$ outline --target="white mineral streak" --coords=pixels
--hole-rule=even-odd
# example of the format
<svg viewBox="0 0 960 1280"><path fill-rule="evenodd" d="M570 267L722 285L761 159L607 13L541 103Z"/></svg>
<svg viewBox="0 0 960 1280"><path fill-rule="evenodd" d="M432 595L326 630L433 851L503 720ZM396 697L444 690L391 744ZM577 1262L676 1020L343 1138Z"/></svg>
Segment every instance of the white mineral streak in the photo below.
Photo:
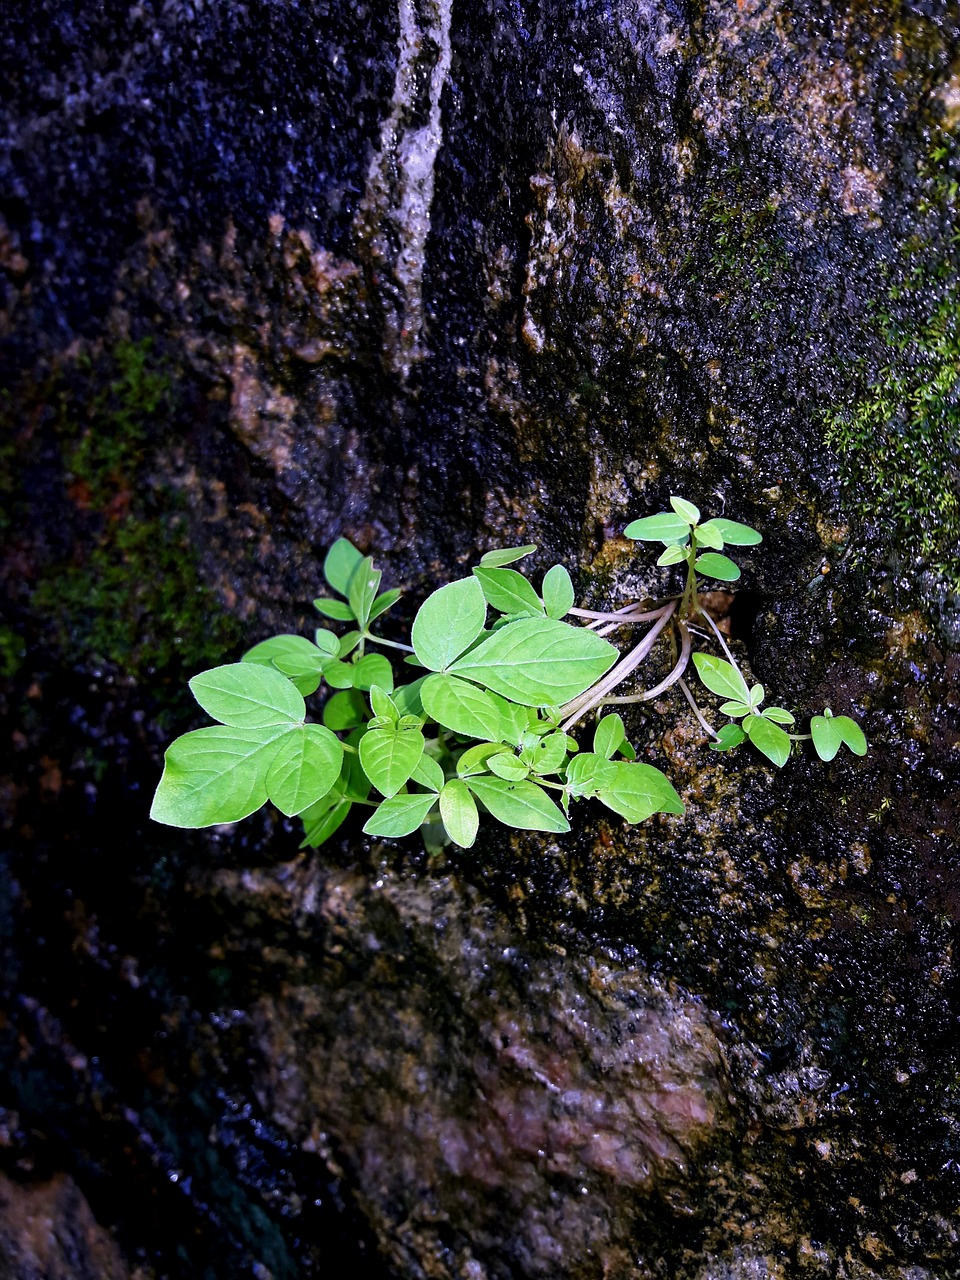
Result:
<svg viewBox="0 0 960 1280"><path fill-rule="evenodd" d="M397 67L390 109L381 127L380 146L369 169L358 229L367 244L371 261L381 272L390 271L399 289L395 307L387 309L385 344L387 355L395 371L406 381L413 363L422 357L423 300L422 287L426 241L429 232L437 156L442 142L441 97L450 72L452 0L399 0L399 43Z"/></svg>

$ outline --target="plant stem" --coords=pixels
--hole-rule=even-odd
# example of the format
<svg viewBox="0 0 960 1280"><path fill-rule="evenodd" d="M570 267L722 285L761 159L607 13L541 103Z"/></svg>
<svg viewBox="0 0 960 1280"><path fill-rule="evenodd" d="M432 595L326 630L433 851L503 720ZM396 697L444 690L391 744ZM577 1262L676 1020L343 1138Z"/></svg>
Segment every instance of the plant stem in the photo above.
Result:
<svg viewBox="0 0 960 1280"><path fill-rule="evenodd" d="M678 683L681 691L688 702L701 726L711 738L719 739L719 734L715 731L705 718L700 710L690 689L685 680L681 678Z"/></svg>
<svg viewBox="0 0 960 1280"><path fill-rule="evenodd" d="M659 634L677 610L677 603L673 601L659 612L657 621L638 645L632 650L605 676L593 686L561 708L560 713L569 717L558 727L565 733L588 711L595 706L645 660L652 649Z"/></svg>
<svg viewBox="0 0 960 1280"><path fill-rule="evenodd" d="M692 639L685 623L681 621L679 625L681 636L681 651L672 670L666 678L653 688L641 694L616 697L608 697L603 699L603 704L615 704L631 703L651 700L664 692L674 684L681 679L689 663L692 645Z"/></svg>
<svg viewBox="0 0 960 1280"><path fill-rule="evenodd" d="M375 643L397 649L409 653L415 653L413 647L367 632L366 637Z"/></svg>

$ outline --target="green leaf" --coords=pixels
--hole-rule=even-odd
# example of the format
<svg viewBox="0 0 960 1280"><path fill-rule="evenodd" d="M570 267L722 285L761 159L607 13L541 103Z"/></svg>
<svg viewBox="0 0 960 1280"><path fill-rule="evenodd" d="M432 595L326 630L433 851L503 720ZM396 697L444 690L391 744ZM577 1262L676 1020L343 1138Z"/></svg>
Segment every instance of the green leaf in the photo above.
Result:
<svg viewBox="0 0 960 1280"><path fill-rule="evenodd" d="M487 768L498 777L511 781L516 781L526 778L530 771L529 766L521 761L516 755L506 752L491 755L486 762Z"/></svg>
<svg viewBox="0 0 960 1280"><path fill-rule="evenodd" d="M323 573L329 585L342 596L348 597L350 582L354 572L363 559L362 555L347 539L339 538L331 547L326 556L323 568Z"/></svg>
<svg viewBox="0 0 960 1280"><path fill-rule="evenodd" d="M188 733L176 739L166 751L164 771L149 813L156 822L184 828L196 828L239 821L259 809L267 800L266 775L282 739L293 727L289 723L248 729L217 725Z"/></svg>
<svg viewBox="0 0 960 1280"><path fill-rule="evenodd" d="M500 612L508 615L543 616L545 606L528 580L520 573L512 569L478 567L472 571L480 584L487 603Z"/></svg>
<svg viewBox="0 0 960 1280"><path fill-rule="evenodd" d="M272 668L276 658L296 658L317 652L316 647L303 636L289 634L275 636L256 645L244 654L241 661L248 662ZM316 691L320 683L320 676L318 672L312 671L308 674L292 677L292 683L302 696L308 696Z"/></svg>
<svg viewBox="0 0 960 1280"><path fill-rule="evenodd" d="M730 750L741 744L746 739L746 735L739 725L731 724L726 724L720 730L716 741L709 744L711 750L722 752Z"/></svg>
<svg viewBox="0 0 960 1280"><path fill-rule="evenodd" d="M595 797L603 788L613 786L616 780L615 764L604 756L595 752L583 752L578 754L568 762L566 770L566 780L573 797Z"/></svg>
<svg viewBox="0 0 960 1280"><path fill-rule="evenodd" d="M350 729L363 724L366 708L364 699L358 691L351 689L335 693L329 697L323 708L323 722L325 726L334 731Z"/></svg>
<svg viewBox="0 0 960 1280"><path fill-rule="evenodd" d="M709 522L718 528L725 542L732 545L745 546L758 545L762 540L762 535L754 529L747 525L723 518L715 518Z"/></svg>
<svg viewBox="0 0 960 1280"><path fill-rule="evenodd" d="M304 825L305 836L298 848L317 847L321 845L336 832L345 820L353 806L352 802L337 795L332 795L320 801L309 809L299 815Z"/></svg>
<svg viewBox="0 0 960 1280"><path fill-rule="evenodd" d="M356 662L353 667L353 684L356 689L367 691L375 684L388 693L392 692L394 685L392 666L386 657L378 653L367 654Z"/></svg>
<svg viewBox="0 0 960 1280"><path fill-rule="evenodd" d="M345 743L355 749L351 752L345 751L339 789L343 790L346 798L363 800L367 798L371 789L371 783L363 769L359 755L359 748L368 730L364 725L349 732Z"/></svg>
<svg viewBox="0 0 960 1280"><path fill-rule="evenodd" d="M749 703L738 700L733 700L722 703L719 709L724 714L734 717L739 718L752 712L753 708Z"/></svg>
<svg viewBox="0 0 960 1280"><path fill-rule="evenodd" d="M755 710L760 706L764 699L765 695L765 690L761 684L755 683L750 689L750 695L749 699L751 707Z"/></svg>
<svg viewBox="0 0 960 1280"><path fill-rule="evenodd" d="M339 644L338 657L342 660L346 659L357 647L363 637L359 630L353 630L344 633L339 639Z"/></svg>
<svg viewBox="0 0 960 1280"><path fill-rule="evenodd" d="M500 712L492 695L472 684L449 674L435 674L426 678L421 689L421 700L426 714L437 723L462 735L484 740L499 741L501 720Z"/></svg>
<svg viewBox="0 0 960 1280"><path fill-rule="evenodd" d="M665 567L687 560L688 550L684 547L675 545L671 545L666 548L657 559L656 564L661 567Z"/></svg>
<svg viewBox="0 0 960 1280"><path fill-rule="evenodd" d="M332 659L324 664L323 671L323 678L330 687L338 689L348 689L353 688L354 670L354 665L337 659Z"/></svg>
<svg viewBox="0 0 960 1280"><path fill-rule="evenodd" d="M723 550L724 540L719 528L711 521L697 527L693 533L696 547L704 546L712 548L718 551Z"/></svg>
<svg viewBox="0 0 960 1280"><path fill-rule="evenodd" d="M838 727L843 741L850 751L859 756L866 755L868 747L867 741L861 727L850 717L841 715L833 717L833 722Z"/></svg>
<svg viewBox="0 0 960 1280"><path fill-rule="evenodd" d="M829 762L835 757L843 741L843 737L836 721L839 717L814 716L811 721L811 735L816 752L823 761Z"/></svg>
<svg viewBox="0 0 960 1280"><path fill-rule="evenodd" d="M422 825L438 798L435 792L398 795L384 800L374 812L363 828L364 834L392 838L399 838L410 834Z"/></svg>
<svg viewBox="0 0 960 1280"><path fill-rule="evenodd" d="M615 647L592 631L573 627L558 620L543 618L514 622L489 636L451 666L452 672L477 682L511 700L529 706L563 703L583 692L611 667L619 655Z"/></svg>
<svg viewBox="0 0 960 1280"><path fill-rule="evenodd" d="M514 746L519 746L523 735L527 731L528 723L529 708L507 700L494 693L489 693L500 713L500 739Z"/></svg>
<svg viewBox="0 0 960 1280"><path fill-rule="evenodd" d="M417 659L431 671L443 671L476 640L484 626L487 604L479 581L473 576L449 584L434 592L422 605L413 622L411 637Z"/></svg>
<svg viewBox="0 0 960 1280"><path fill-rule="evenodd" d="M327 794L339 779L344 752L342 744L329 729L313 724L301 726L285 735L280 741L266 777L267 796L287 817L299 814Z"/></svg>
<svg viewBox="0 0 960 1280"><path fill-rule="evenodd" d="M529 780L513 782L499 778L486 776L471 776L465 780L470 789L496 819L506 825L519 829L558 833L569 831L569 823L560 810L541 788Z"/></svg>
<svg viewBox="0 0 960 1280"><path fill-rule="evenodd" d="M355 569L350 580L348 598L361 631L365 630L370 620L370 612L378 593L382 575L380 571L375 569L373 559L366 556Z"/></svg>
<svg viewBox="0 0 960 1280"><path fill-rule="evenodd" d="M633 540L652 541L670 543L686 539L690 532L690 525L683 517L673 512L664 512L656 515L639 519L628 524L624 531L625 536Z"/></svg>
<svg viewBox="0 0 960 1280"><path fill-rule="evenodd" d="M693 526L697 524L700 518L700 511L695 505L683 499L676 496L671 496L669 500L674 512L680 516L687 524Z"/></svg>
<svg viewBox="0 0 960 1280"><path fill-rule="evenodd" d="M334 633L324 628L317 628L314 634L316 647L327 657L339 657L341 641Z"/></svg>
<svg viewBox="0 0 960 1280"><path fill-rule="evenodd" d="M481 555L480 566L494 568L503 566L525 557L537 549L536 544L528 544L520 547L491 550Z"/></svg>
<svg viewBox="0 0 960 1280"><path fill-rule="evenodd" d="M291 725L303 721L306 710L302 694L278 671L250 661L224 665L198 674L189 681L190 688L201 707L221 723L240 728L257 728L275 725Z"/></svg>
<svg viewBox="0 0 960 1280"><path fill-rule="evenodd" d="M553 733L538 738L536 744L523 751L523 756L537 774L545 775L556 772L562 767L567 755L567 735L562 733Z"/></svg>
<svg viewBox="0 0 960 1280"><path fill-rule="evenodd" d="M393 691L393 700L396 707L401 716L408 715L422 716L424 712L421 700L421 694L422 686L426 677L422 677Z"/></svg>
<svg viewBox="0 0 960 1280"><path fill-rule="evenodd" d="M731 560L727 557L714 552L706 552L695 560L694 566L696 571L707 577L722 581L737 581L741 575L740 568Z"/></svg>
<svg viewBox="0 0 960 1280"><path fill-rule="evenodd" d="M562 566L558 564L549 569L542 582L542 595L547 615L556 619L564 617L573 606L575 598L574 588L568 571Z"/></svg>
<svg viewBox="0 0 960 1280"><path fill-rule="evenodd" d="M612 758L626 738L624 726L620 714L605 714L598 722L594 733L593 748L594 753L606 759Z"/></svg>
<svg viewBox="0 0 960 1280"><path fill-rule="evenodd" d="M436 760L425 750L411 776L411 780L438 793L443 789L445 782L444 771Z"/></svg>
<svg viewBox="0 0 960 1280"><path fill-rule="evenodd" d="M610 808L634 823L644 821L654 813L661 812L682 814L684 810L683 802L664 773L652 766L640 763L610 762L615 773L614 780L599 791L599 799Z"/></svg>
<svg viewBox="0 0 960 1280"><path fill-rule="evenodd" d="M314 607L324 616L339 621L349 622L356 620L353 610L346 602L332 598L320 597L313 600Z"/></svg>
<svg viewBox="0 0 960 1280"><path fill-rule="evenodd" d="M750 715L743 722L742 726L753 745L772 761L778 767L782 767L787 761L790 751L790 738L783 729L762 716Z"/></svg>
<svg viewBox="0 0 960 1280"><path fill-rule="evenodd" d="M394 702L386 689L375 683L370 689L370 702L372 710L375 716L382 718L391 723L396 724L400 718L400 714Z"/></svg>
<svg viewBox="0 0 960 1280"><path fill-rule="evenodd" d="M421 732L412 729L402 730L383 728L368 731L361 740L359 749L360 761L367 778L386 797L393 797L409 779L423 752L424 738Z"/></svg>
<svg viewBox="0 0 960 1280"><path fill-rule="evenodd" d="M459 776L465 777L473 773L483 772L486 768L486 761L494 754L502 752L502 743L481 743L464 751L457 761L457 772Z"/></svg>
<svg viewBox="0 0 960 1280"><path fill-rule="evenodd" d="M384 613L389 609L399 600L401 593L400 589L393 588L377 596L370 610L369 621L373 621Z"/></svg>
<svg viewBox="0 0 960 1280"><path fill-rule="evenodd" d="M439 808L444 827L454 843L463 848L469 848L474 844L478 830L479 818L476 802L464 782L458 778L447 781L440 795Z"/></svg>
<svg viewBox="0 0 960 1280"><path fill-rule="evenodd" d="M722 697L731 698L749 704L749 691L744 679L737 669L728 662L712 655L695 653L692 658L698 674L705 686L712 692Z"/></svg>
<svg viewBox="0 0 960 1280"><path fill-rule="evenodd" d="M779 707L768 707L760 713L766 718L777 723L787 725L793 725L795 722L794 716L787 710Z"/></svg>

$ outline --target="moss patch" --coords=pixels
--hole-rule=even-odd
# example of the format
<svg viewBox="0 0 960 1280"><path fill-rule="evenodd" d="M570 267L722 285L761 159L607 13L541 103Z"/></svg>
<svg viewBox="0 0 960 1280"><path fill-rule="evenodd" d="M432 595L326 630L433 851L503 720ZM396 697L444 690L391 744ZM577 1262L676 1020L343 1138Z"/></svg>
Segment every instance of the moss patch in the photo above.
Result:
<svg viewBox="0 0 960 1280"><path fill-rule="evenodd" d="M161 473L157 455L179 428L173 382L148 340L119 342L108 352L85 356L51 376L44 385L24 388L6 400L3 464L14 494L5 531L9 542L30 565L33 592L20 602L21 621L45 643L52 642L69 664L109 664L138 680L162 670L179 679L184 669L216 661L238 638L239 626L203 584L183 504Z"/></svg>
<svg viewBox="0 0 960 1280"><path fill-rule="evenodd" d="M933 571L955 592L960 591L960 562L956 550L960 537L960 235L955 224L955 198L960 167L960 150L955 139L939 136L920 169L918 212L930 221L947 223L906 241L881 305L877 310L880 358L862 366L860 382L851 403L831 409L826 416L826 440L840 459L849 502L855 514L876 527L901 555Z"/></svg>

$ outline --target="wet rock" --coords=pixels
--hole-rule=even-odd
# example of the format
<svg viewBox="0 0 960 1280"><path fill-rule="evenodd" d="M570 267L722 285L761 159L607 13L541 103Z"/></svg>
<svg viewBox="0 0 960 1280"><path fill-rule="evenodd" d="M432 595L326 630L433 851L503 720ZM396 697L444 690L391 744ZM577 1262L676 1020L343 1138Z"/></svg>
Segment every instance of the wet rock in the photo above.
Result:
<svg viewBox="0 0 960 1280"><path fill-rule="evenodd" d="M60 1174L45 1182L18 1184L0 1173L0 1273L9 1280L129 1280L131 1273L111 1235L96 1222L89 1205L71 1178Z"/></svg>
<svg viewBox="0 0 960 1280"><path fill-rule="evenodd" d="M402 1276L851 1277L955 1275L960 1082L956 969L958 774L956 315L957 78L960 29L954 7L733 2L658 7L625 0L352 3L71 5L41 0L0 17L4 105L0 291L4 622L0 634L4 775L2 1105L18 1116L0 1151L10 1169L66 1169L93 1203L113 1202L127 1255L163 1274L314 1275L392 1266ZM273 817L200 837L149 828L145 813L165 743L193 716L184 677L274 631L309 631L322 551L340 533L385 562L388 582L411 587L398 616L496 542L538 542L538 570L562 559L588 606L670 588L621 530L678 492L764 531L733 597L715 604L752 674L803 716L829 705L864 719L871 754L820 768L799 755L778 775L753 758L713 756L680 697L625 713L642 758L671 768L689 809L633 829L583 808L563 842L487 831L471 854L431 864L409 848L371 850L349 825L322 859L298 856L291 826Z"/></svg>
<svg viewBox="0 0 960 1280"><path fill-rule="evenodd" d="M734 1127L718 1024L700 1003L667 990L640 968L623 968L600 954L531 949L520 934L473 890L449 877L424 879L385 871L374 880L329 868L312 856L269 872L219 873L216 886L249 927L252 913L295 928L305 950L272 952L283 983L249 1010L257 1052L256 1089L264 1109L298 1146L335 1153L378 1231L383 1252L403 1273L441 1275L472 1265L478 1275L598 1275L636 1245L638 1225L647 1215L683 1218L693 1213L698 1168ZM242 955L248 942L235 932L227 950Z"/></svg>

